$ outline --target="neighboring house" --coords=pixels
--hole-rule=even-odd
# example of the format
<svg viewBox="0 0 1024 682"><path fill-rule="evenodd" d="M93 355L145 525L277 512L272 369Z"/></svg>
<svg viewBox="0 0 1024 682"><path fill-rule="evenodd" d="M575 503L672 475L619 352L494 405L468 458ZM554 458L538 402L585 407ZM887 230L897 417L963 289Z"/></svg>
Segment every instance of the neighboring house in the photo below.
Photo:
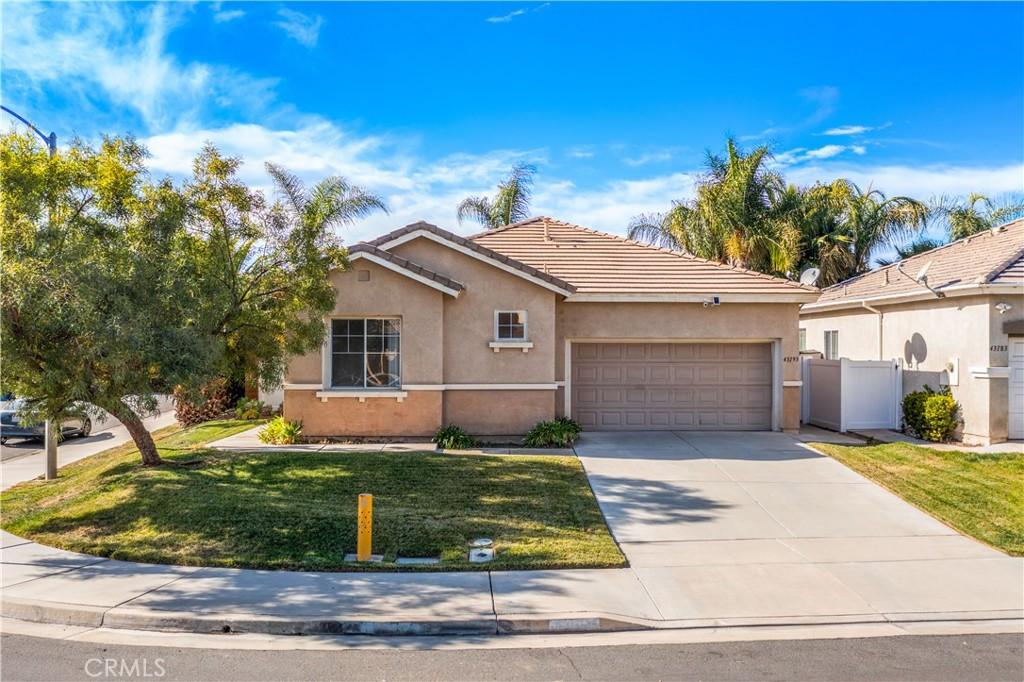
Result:
<svg viewBox="0 0 1024 682"><path fill-rule="evenodd" d="M443 424L458 424L474 435L521 435L541 420L569 414L589 430L701 429L792 430L799 427L800 392L797 332L800 304L816 300L820 292L815 288L665 250L547 218L536 218L465 238L421 221L349 249L351 269L331 273L338 303L326 320L330 335L323 351L292 360L284 385L284 416L303 422L304 433L311 436L428 436Z"/></svg>
<svg viewBox="0 0 1024 682"><path fill-rule="evenodd" d="M818 302L805 305L801 312L801 337L808 348L822 351L827 359L843 357L855 360L903 360L903 392L918 390L926 384L935 389L948 384L962 408L962 439L969 443L986 444L1024 437L1024 219L968 237L824 289Z"/></svg>

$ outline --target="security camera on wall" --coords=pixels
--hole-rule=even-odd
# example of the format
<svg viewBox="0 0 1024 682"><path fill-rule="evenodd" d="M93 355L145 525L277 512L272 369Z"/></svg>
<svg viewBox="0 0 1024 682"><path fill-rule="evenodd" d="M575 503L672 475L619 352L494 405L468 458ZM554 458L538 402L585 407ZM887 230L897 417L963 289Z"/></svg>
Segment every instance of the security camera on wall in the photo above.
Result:
<svg viewBox="0 0 1024 682"><path fill-rule="evenodd" d="M720 305L720 297L714 296L710 298L705 298L703 301L703 307L707 308L708 307L716 306Z"/></svg>

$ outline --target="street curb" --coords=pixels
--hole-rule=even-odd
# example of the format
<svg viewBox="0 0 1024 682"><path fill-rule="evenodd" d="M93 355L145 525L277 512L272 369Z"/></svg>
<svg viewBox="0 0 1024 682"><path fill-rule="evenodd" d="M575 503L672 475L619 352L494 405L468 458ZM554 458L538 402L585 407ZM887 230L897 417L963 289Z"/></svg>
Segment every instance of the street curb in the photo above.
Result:
<svg viewBox="0 0 1024 682"><path fill-rule="evenodd" d="M1024 609L992 611L929 613L896 613L814 617L689 619L659 621L593 612L472 616L462 619L426 616L411 616L402 620L370 615L328 617L317 615L276 616L260 614L200 614L123 606L107 607L59 603L3 597L2 616L22 621L67 626L200 634L330 635L410 636L555 634L777 626L814 626L852 624L904 624L938 622L1024 621Z"/></svg>
<svg viewBox="0 0 1024 682"><path fill-rule="evenodd" d="M490 617L457 620L441 618L412 618L401 620L358 615L349 617L299 616L282 617L254 614L199 614L142 609L114 608L103 617L103 626L116 629L151 630L208 634L248 633L278 635L350 635L354 634L390 636L472 635L495 634L495 621Z"/></svg>

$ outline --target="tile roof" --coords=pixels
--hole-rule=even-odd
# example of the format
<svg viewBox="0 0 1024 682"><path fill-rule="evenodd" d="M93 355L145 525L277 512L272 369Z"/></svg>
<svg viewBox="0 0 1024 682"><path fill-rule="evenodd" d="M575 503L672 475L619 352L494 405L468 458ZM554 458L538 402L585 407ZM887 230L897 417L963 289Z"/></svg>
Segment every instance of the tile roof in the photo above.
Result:
<svg viewBox="0 0 1024 682"><path fill-rule="evenodd" d="M405 226L368 242L359 243L375 247L380 247L406 235L422 230L427 231L479 254L513 268L571 293L576 289L571 283L503 253L490 249L485 245L458 235L423 221L419 221Z"/></svg>
<svg viewBox="0 0 1024 682"><path fill-rule="evenodd" d="M350 255L361 253L366 253L385 260L403 269L435 282L455 291L461 291L465 288L463 284L459 282L392 253L379 248L369 243L356 243L348 249Z"/></svg>
<svg viewBox="0 0 1024 682"><path fill-rule="evenodd" d="M555 275L575 286L578 294L697 295L732 295L795 294L816 295L819 289L780 278L699 258L685 253L653 246L546 217L537 217L471 236L473 242Z"/></svg>
<svg viewBox="0 0 1024 682"><path fill-rule="evenodd" d="M817 305L840 303L845 300L858 302L862 299L921 292L926 290L912 279L926 264L930 263L927 276L929 286L938 291L948 287L985 284L1024 284L1024 218L950 243L839 283L823 290ZM896 265L901 265L906 275L900 272Z"/></svg>

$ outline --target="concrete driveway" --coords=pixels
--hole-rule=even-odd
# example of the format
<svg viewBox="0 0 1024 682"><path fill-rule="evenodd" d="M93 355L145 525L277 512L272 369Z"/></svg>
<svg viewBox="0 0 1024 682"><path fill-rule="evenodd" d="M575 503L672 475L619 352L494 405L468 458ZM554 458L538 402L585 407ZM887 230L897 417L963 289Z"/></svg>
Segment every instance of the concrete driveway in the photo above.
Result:
<svg viewBox="0 0 1024 682"><path fill-rule="evenodd" d="M844 620L966 618L1020 618L1024 607L1024 563L965 537L792 436L778 433L700 432L585 433L576 448L609 525L638 578L664 620L765 623L780 618Z"/></svg>

